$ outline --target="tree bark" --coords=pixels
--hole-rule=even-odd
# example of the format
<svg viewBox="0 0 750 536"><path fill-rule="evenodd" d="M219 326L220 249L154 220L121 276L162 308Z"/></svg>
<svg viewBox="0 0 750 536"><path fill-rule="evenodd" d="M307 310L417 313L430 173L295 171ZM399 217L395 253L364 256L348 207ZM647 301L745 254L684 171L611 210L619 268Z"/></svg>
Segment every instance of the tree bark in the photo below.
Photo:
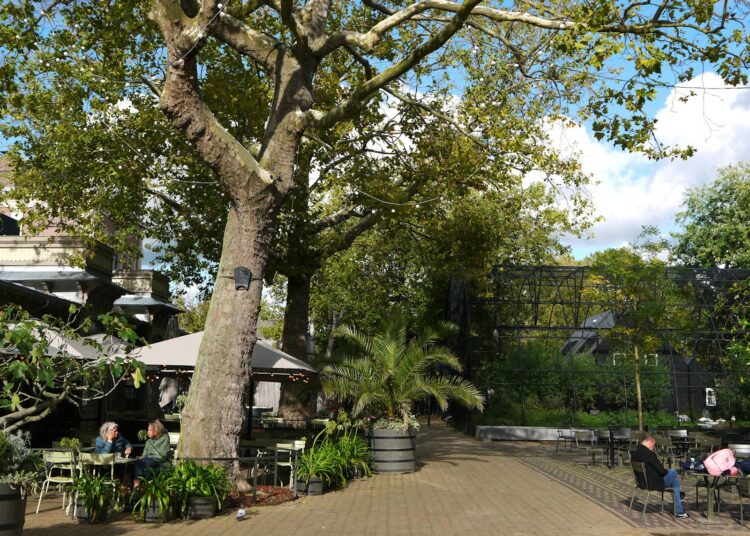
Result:
<svg viewBox="0 0 750 536"><path fill-rule="evenodd" d="M309 308L311 288L310 278L306 275L295 275L289 277L287 283L287 299L284 317L284 324L282 338L282 347L283 351L293 356L305 360L307 351L307 339L309 324Z"/></svg>
<svg viewBox="0 0 750 536"><path fill-rule="evenodd" d="M246 395L251 376L250 358L256 339L256 329L262 290L262 275L266 264L278 203L271 194L264 198L256 197L253 209L243 212L235 208L230 210L225 231L221 261L204 333L186 405L182 413L182 433L179 448L180 455L198 458L237 458L239 437L246 415ZM248 290L236 290L233 278L234 267L247 266L253 274ZM239 480L238 466L235 470L235 480Z"/></svg>
<svg viewBox="0 0 750 536"><path fill-rule="evenodd" d="M282 349L293 356L306 361L309 314L309 304L311 288L310 279L307 275L296 275L288 277L287 292L287 300L284 318L284 325L282 337ZM279 415L294 427L305 427L312 414L311 404L315 391L309 384L285 382L281 384L279 409Z"/></svg>

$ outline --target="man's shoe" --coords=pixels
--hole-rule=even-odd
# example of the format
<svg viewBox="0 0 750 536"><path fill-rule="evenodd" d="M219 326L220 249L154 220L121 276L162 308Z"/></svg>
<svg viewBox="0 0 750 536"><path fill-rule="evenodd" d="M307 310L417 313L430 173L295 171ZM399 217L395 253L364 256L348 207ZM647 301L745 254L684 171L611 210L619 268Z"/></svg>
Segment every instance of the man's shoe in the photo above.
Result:
<svg viewBox="0 0 750 536"><path fill-rule="evenodd" d="M687 512L683 512L683 513L676 514L676 519L685 519L689 518L689 516Z"/></svg>

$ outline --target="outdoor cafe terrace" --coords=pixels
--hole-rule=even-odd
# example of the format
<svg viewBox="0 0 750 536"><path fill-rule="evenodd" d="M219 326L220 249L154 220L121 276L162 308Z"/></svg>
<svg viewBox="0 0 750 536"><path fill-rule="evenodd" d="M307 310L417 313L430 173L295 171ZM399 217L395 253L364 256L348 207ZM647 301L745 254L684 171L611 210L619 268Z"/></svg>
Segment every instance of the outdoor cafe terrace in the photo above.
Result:
<svg viewBox="0 0 750 536"><path fill-rule="evenodd" d="M707 518L707 490L694 484L703 479L698 475L683 475L683 489L687 494L684 504L691 518L677 521L671 514L671 497L666 495L662 514L660 494L651 492L645 514L641 515L646 493L637 492L632 511L628 510L635 486L626 448L616 448L617 465L609 467L609 445L598 439L591 444L589 431L579 430L578 439L558 441L482 441L460 433L440 422L424 423L418 437L418 472L402 475L378 475L350 483L346 491L305 498L275 506L252 507L245 521L236 522L234 509L224 509L217 518L198 521L177 520L161 525L134 523L129 513L117 514L108 526L80 525L66 518L59 495L52 493L44 499L38 516L33 513L37 502L29 500L24 535L36 536L50 534L84 536L90 534L154 534L189 536L193 534L245 534L252 530L268 534L285 534L302 529L310 534L550 534L713 534L746 533L748 523L740 524L740 499L735 488L722 489L719 511ZM659 451L667 463L710 443L709 436L675 433L671 448ZM664 445L669 434L665 432L659 440Z"/></svg>

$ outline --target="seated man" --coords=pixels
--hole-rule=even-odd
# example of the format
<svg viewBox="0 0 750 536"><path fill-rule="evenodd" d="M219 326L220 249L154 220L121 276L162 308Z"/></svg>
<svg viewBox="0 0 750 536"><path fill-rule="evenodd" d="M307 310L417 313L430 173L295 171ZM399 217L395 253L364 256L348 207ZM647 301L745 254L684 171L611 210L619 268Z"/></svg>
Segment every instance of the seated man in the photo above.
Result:
<svg viewBox="0 0 750 536"><path fill-rule="evenodd" d="M643 462L646 476L649 484L649 488L653 490L662 491L666 488L671 488L673 491L673 498L676 511L676 518L689 518L688 514L684 511L681 499L685 496L680 490L680 480L677 472L673 469L666 470L654 452L656 440L652 435L645 434L642 439L640 445L631 453L631 461Z"/></svg>

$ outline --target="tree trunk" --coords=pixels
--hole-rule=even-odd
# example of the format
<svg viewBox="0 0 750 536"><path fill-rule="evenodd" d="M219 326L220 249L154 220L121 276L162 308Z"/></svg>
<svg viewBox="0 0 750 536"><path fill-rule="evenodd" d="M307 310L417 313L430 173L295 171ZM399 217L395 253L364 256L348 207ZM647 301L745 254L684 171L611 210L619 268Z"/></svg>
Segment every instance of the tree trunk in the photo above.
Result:
<svg viewBox="0 0 750 536"><path fill-rule="evenodd" d="M278 204L272 194L265 197L255 196L252 210L246 210L244 214L236 208L230 210L224 235L222 254L205 330L185 407L182 413L182 432L179 450L180 456L200 458L212 457L223 458L234 458L238 456L238 439L246 414L246 395L251 373L250 357L256 340L256 328L262 292L262 280L273 231L273 222ZM234 267L249 267L253 275L248 290L236 290L233 278ZM235 480L239 479L239 467L235 467Z"/></svg>
<svg viewBox="0 0 750 536"><path fill-rule="evenodd" d="M284 318L284 324L282 338L282 348L284 352L303 360L306 358L309 315L309 308L311 287L309 277L305 275L296 275L288 277L287 290L287 299Z"/></svg>
<svg viewBox="0 0 750 536"><path fill-rule="evenodd" d="M639 350L637 346L634 347L635 369L636 395L637 399L637 406L639 427L639 431L643 433L644 429L643 409L642 398L640 376L640 363Z"/></svg>
<svg viewBox="0 0 750 536"><path fill-rule="evenodd" d="M287 297L282 338L282 349L287 353L302 360L306 360L310 293L310 277L297 275L288 277L287 292ZM281 384L279 409L279 415L288 423L297 428L305 427L312 414L311 402L315 393L314 389L308 384L285 382Z"/></svg>

